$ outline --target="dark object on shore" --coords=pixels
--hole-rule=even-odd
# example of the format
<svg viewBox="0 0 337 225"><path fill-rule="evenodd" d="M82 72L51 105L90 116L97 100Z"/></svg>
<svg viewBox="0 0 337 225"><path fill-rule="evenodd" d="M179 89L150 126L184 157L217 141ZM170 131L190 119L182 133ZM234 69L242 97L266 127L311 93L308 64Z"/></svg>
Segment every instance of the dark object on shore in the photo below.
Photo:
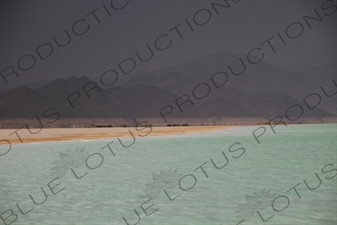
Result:
<svg viewBox="0 0 337 225"><path fill-rule="evenodd" d="M186 123L184 124L167 124L168 127L173 126L190 126Z"/></svg>

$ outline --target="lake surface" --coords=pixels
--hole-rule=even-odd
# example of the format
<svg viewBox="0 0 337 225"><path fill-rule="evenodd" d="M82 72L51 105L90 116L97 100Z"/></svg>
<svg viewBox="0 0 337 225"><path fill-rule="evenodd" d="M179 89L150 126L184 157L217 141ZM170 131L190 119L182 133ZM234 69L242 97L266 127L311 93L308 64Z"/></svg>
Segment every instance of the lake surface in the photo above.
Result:
<svg viewBox="0 0 337 225"><path fill-rule="evenodd" d="M337 221L337 124L320 125L276 126L274 134L268 125L264 134L258 138L260 145L251 132L257 136L265 130L258 126L237 127L227 130L167 137L137 137L134 143L132 138L121 139L121 144L117 139L93 141L46 143L13 146L12 150L0 159L0 179L1 189L0 202L1 224L22 224L47 225L68 224L77 225L130 224L177 225L195 225L278 224L335 225ZM108 147L103 147L112 142ZM88 151L88 155L82 154Z"/></svg>

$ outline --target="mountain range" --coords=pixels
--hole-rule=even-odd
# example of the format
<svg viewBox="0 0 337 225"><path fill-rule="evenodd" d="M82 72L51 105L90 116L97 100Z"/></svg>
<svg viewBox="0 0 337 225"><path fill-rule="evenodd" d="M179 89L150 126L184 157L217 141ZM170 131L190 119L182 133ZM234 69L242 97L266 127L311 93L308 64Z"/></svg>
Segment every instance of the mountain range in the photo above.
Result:
<svg viewBox="0 0 337 225"><path fill-rule="evenodd" d="M26 123L29 127L37 127L41 123L47 127L81 127L104 126L134 126L143 120L152 125L163 126L170 124L206 125L229 124L257 124L266 123L277 116L282 118L287 123L321 123L336 122L337 108L337 90L336 63L304 72L292 72L276 69L263 61L254 65L246 63L245 71L239 75L234 75L231 70L239 71L243 67L239 59L247 57L243 54L217 53L189 62L183 63L150 73L142 71L124 77L120 80L118 85L106 88L100 84L99 78L77 77L61 78L33 87L22 86L8 91L0 96L0 122L2 128L10 128L19 127Z"/></svg>

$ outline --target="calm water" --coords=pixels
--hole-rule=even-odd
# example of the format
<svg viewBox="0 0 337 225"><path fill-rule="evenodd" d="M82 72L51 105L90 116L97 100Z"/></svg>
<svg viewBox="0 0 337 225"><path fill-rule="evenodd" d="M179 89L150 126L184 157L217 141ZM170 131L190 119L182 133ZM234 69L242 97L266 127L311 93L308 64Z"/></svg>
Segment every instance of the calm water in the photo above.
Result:
<svg viewBox="0 0 337 225"><path fill-rule="evenodd" d="M132 147L124 148L117 139L108 140L20 145L15 147L7 154L1 157L1 168L0 179L1 183L0 210L5 221L0 220L0 224L25 224L43 225L70 224L74 225L125 224L124 217L129 224L136 224L138 218L134 209L139 213L140 219L138 224L169 225L191 224L195 225L250 224L278 224L335 225L337 221L337 136L336 125L302 125L300 126L275 127L276 135L266 126L266 133L259 138L259 145L251 133L259 127L240 127L227 130L173 137L138 137ZM90 156L86 162L79 152L76 148L88 151ZM123 145L131 145L132 139L122 139ZM104 146L113 141L110 146L115 156ZM73 166L73 170L80 179L76 179L69 165ZM16 204L22 209L21 214ZM162 186L167 190L165 195ZM63 154L71 150L69 155ZM41 189L45 191L47 199ZM261 221L271 218L266 222Z"/></svg>

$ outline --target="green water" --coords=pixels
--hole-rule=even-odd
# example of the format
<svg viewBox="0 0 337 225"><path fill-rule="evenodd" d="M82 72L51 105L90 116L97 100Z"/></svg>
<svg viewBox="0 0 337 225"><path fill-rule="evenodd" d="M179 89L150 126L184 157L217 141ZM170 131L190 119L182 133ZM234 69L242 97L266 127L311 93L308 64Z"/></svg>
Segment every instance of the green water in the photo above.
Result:
<svg viewBox="0 0 337 225"><path fill-rule="evenodd" d="M176 225L191 224L195 225L250 224L280 224L332 225L337 223L337 132L335 124L323 125L275 126L276 135L267 125L265 134L259 137L260 145L251 133L259 126L238 127L226 130L175 137L149 137L137 138L132 146L124 148L117 139L108 140L20 145L14 146L9 153L1 157L1 180L0 211L3 219L0 224L32 224L37 225L60 224L87 225L112 224L126 224L123 217L131 224L135 224L138 220L135 210L139 213L140 220L137 224ZM66 153L68 149L74 151L77 160L63 154L59 166L53 170L54 162L60 160L60 152ZM86 163L81 158L77 147L92 154ZM132 139L121 139L124 145L132 144ZM101 148L113 141L110 146L115 156L106 148ZM62 170L67 171L65 175L55 180L56 174L62 174ZM71 165L78 178L87 174L78 180L67 165ZM38 205L34 204L30 196L35 200ZM309 190L305 183L311 188L316 190ZM41 186L48 197L42 192ZM256 133L262 131L262 127Z"/></svg>

